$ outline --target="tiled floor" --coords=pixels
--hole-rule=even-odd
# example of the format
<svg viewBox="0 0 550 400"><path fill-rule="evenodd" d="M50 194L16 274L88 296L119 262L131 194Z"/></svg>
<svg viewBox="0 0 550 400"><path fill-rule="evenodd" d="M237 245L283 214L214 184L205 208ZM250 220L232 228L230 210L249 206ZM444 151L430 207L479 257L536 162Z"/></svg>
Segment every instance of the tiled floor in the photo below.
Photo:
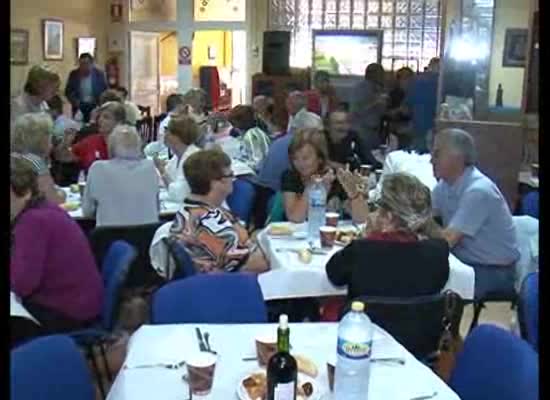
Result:
<svg viewBox="0 0 550 400"><path fill-rule="evenodd" d="M479 323L489 323L498 325L507 329L510 329L512 320L515 319L516 311L510 309L510 303L486 303L486 308L482 310L479 320ZM465 307L461 323L460 330L462 337L466 337L472 320L473 312L473 305L469 305Z"/></svg>

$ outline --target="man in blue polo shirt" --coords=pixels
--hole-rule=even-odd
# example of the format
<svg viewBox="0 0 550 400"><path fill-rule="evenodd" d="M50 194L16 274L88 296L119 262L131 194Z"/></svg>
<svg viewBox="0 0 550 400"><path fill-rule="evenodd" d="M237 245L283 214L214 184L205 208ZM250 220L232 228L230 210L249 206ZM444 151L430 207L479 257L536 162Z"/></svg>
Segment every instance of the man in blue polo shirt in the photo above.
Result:
<svg viewBox="0 0 550 400"><path fill-rule="evenodd" d="M475 298L480 299L491 293L506 293L513 289L515 274L515 263L520 258L513 220L506 200L496 185L486 176L475 167L476 157L475 143L471 135L461 129L446 129L436 134L432 151L432 161L435 176L439 181L432 193L432 203L435 215L441 217L444 229L443 234L455 256L475 269Z"/></svg>

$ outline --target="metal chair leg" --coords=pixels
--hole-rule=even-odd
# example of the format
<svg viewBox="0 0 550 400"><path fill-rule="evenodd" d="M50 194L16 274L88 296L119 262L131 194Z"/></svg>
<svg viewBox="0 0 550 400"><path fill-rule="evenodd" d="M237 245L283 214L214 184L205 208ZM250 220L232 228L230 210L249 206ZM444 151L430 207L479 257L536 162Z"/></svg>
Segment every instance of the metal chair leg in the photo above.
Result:
<svg viewBox="0 0 550 400"><path fill-rule="evenodd" d="M472 321L469 330L470 333L478 324L478 321L482 310L485 306L483 302L474 302L473 305L474 309L474 313Z"/></svg>

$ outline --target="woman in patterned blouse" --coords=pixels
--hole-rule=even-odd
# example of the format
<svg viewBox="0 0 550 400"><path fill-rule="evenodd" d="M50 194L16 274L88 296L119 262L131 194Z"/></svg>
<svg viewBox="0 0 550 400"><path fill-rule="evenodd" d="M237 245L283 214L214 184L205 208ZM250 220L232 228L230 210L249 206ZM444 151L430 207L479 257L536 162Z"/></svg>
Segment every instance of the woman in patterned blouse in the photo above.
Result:
<svg viewBox="0 0 550 400"><path fill-rule="evenodd" d="M171 236L181 241L191 256L195 264L195 268L201 272L224 272L245 271L259 273L267 271L269 267L268 261L260 247L250 240L247 230L231 212L222 206L228 195L232 193L234 176L231 167L231 160L226 154L219 150L204 150L193 154L185 162L183 167L184 173L191 190L191 195L185 198L182 207L178 212L170 231Z"/></svg>

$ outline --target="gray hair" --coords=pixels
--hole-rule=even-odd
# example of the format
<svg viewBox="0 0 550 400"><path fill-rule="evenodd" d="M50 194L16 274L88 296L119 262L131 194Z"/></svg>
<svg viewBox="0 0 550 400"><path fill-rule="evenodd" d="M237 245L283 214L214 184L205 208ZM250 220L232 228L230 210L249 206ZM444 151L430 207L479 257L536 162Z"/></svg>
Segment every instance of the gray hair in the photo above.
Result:
<svg viewBox="0 0 550 400"><path fill-rule="evenodd" d="M135 127L127 125L117 125L108 138L108 150L111 158L137 159L141 157L141 153L142 141Z"/></svg>
<svg viewBox="0 0 550 400"><path fill-rule="evenodd" d="M21 153L29 153L37 155L41 157L46 158L48 154L44 154L45 150L44 145L44 139L49 138L53 132L53 121L51 116L45 112L39 112L24 114L15 119L11 140L11 151Z"/></svg>
<svg viewBox="0 0 550 400"><path fill-rule="evenodd" d="M323 129L323 125L322 120L317 114L310 112L303 112L296 116L291 122L289 131L293 133L301 129L310 128Z"/></svg>
<svg viewBox="0 0 550 400"><path fill-rule="evenodd" d="M475 142L472 136L467 132L461 129L455 128L447 128L437 134L451 150L453 152L460 155L464 158L464 162L465 166L469 166L474 165L477 161L477 154Z"/></svg>

